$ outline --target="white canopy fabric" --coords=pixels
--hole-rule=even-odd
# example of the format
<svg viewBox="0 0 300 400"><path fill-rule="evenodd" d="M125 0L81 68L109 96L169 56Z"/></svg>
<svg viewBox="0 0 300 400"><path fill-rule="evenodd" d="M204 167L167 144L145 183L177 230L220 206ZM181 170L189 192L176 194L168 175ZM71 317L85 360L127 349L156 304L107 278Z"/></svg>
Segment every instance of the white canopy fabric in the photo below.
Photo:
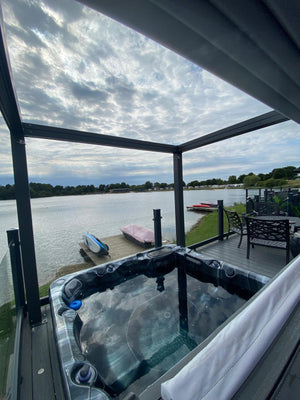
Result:
<svg viewBox="0 0 300 400"><path fill-rule="evenodd" d="M161 393L163 400L230 400L248 376L281 329L300 299L300 256L298 256L275 278L270 282L242 312L220 331L210 343L200 352L175 376L161 385Z"/></svg>

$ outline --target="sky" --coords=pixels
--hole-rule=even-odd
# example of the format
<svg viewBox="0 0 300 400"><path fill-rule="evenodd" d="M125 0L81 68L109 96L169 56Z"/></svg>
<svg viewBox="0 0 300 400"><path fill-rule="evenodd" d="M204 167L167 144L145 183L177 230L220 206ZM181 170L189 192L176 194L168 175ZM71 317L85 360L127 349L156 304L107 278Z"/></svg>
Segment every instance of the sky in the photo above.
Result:
<svg viewBox="0 0 300 400"><path fill-rule="evenodd" d="M269 107L256 100L178 55L119 23L72 0L2 0L2 6L7 40L15 87L23 121L123 137L173 144L180 144L269 111ZM65 185L91 184L95 185L122 182L140 184L149 181L173 183L173 155L26 138L29 181ZM183 157L183 177L185 182L215 178L226 179L232 175L269 172L276 168L291 165L299 167L300 141L300 128L295 122L290 121L185 153ZM13 184L13 174L9 134L2 117L0 117L0 185Z"/></svg>

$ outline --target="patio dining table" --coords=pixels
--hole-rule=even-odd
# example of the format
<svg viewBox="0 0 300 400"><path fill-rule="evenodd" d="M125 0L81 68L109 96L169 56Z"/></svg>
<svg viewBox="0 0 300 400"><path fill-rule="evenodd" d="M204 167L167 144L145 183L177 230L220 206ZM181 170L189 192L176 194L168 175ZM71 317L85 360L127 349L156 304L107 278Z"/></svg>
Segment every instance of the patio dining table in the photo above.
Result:
<svg viewBox="0 0 300 400"><path fill-rule="evenodd" d="M270 220L274 221L279 220L285 220L285 219L289 220L289 223L292 228L293 226L293 230L295 231L300 228L300 219L299 217L289 216L277 216L272 215L268 216L258 216L252 217L255 219Z"/></svg>

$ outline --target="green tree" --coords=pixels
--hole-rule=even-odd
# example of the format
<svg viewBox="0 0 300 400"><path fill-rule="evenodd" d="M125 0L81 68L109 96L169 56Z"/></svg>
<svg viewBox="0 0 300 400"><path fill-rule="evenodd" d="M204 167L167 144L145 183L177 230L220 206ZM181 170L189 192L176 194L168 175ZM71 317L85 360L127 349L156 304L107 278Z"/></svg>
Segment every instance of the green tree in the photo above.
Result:
<svg viewBox="0 0 300 400"><path fill-rule="evenodd" d="M277 179L271 178L265 181L264 182L264 186L267 188L279 187L283 186L287 184L287 180L283 179Z"/></svg>
<svg viewBox="0 0 300 400"><path fill-rule="evenodd" d="M230 177L229 175L228 182L230 184L236 184L237 182L237 177L235 175L231 175Z"/></svg>
<svg viewBox="0 0 300 400"><path fill-rule="evenodd" d="M56 185L53 189L53 193L55 196L59 196L62 195L63 191L63 186L59 185Z"/></svg>
<svg viewBox="0 0 300 400"><path fill-rule="evenodd" d="M273 169L273 170L271 173L271 177L275 179L285 179L290 180L295 179L295 178L297 175L295 171L296 169L296 167L292 166L288 166L286 167Z"/></svg>
<svg viewBox="0 0 300 400"><path fill-rule="evenodd" d="M160 183L159 187L162 189L166 189L168 186L168 184L166 183Z"/></svg>
<svg viewBox="0 0 300 400"><path fill-rule="evenodd" d="M146 191L147 190L153 189L153 185L150 181L146 181L144 185Z"/></svg>
<svg viewBox="0 0 300 400"><path fill-rule="evenodd" d="M189 186L193 187L200 186L200 184L198 180L195 180L190 182L189 181L188 186Z"/></svg>
<svg viewBox="0 0 300 400"><path fill-rule="evenodd" d="M237 183L243 183L244 179L246 176L247 175L244 174L240 175L237 179Z"/></svg>
<svg viewBox="0 0 300 400"><path fill-rule="evenodd" d="M257 185L260 180L259 176L256 175L252 173L251 173L245 177L243 181L244 186L246 187L250 187L257 186Z"/></svg>

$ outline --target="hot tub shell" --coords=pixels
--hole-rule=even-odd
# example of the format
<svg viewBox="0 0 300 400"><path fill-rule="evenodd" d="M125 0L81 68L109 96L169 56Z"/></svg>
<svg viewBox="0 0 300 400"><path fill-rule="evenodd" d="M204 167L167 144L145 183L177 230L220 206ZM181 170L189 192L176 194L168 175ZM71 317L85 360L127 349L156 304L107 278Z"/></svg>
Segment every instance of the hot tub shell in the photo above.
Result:
<svg viewBox="0 0 300 400"><path fill-rule="evenodd" d="M80 329L81 321L76 310L69 307L74 300L79 300L96 291L103 291L114 286L139 274L144 274L150 277L155 277L167 272L179 262L187 266L190 273L202 272L219 282L223 282L227 285L254 293L258 292L269 280L269 278L240 269L235 266L226 264L221 261L209 259L189 249L173 245L167 245L158 249L150 250L112 262L91 268L87 270L68 275L53 282L50 287L50 301L55 334L60 361L66 396L69 399L86 399L87 397L92 399L107 400L111 398L106 390L105 384L94 367L81 352L77 333ZM159 397L157 386L153 385L136 398L145 399ZM213 333L204 342L191 352L194 357L217 333ZM180 370L191 358L190 354L180 362ZM174 374L170 370L167 375L167 380L178 372L178 364L174 369ZM78 378L82 370L84 376L83 380ZM222 329L227 324L227 320L218 330ZM232 320L239 311L229 319Z"/></svg>

